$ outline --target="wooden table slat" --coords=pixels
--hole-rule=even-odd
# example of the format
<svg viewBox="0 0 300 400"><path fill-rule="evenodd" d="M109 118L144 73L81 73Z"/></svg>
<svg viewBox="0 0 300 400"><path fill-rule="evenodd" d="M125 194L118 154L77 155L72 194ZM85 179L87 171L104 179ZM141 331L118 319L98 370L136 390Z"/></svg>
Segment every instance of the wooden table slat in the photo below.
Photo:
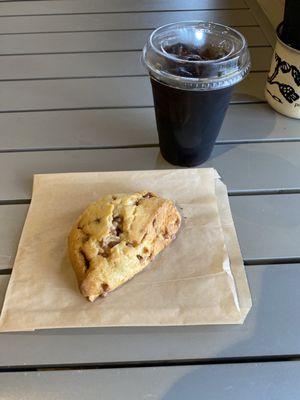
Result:
<svg viewBox="0 0 300 400"><path fill-rule="evenodd" d="M57 371L18 373L4 373L0 375L0 385L3 398L14 400L20 399L27 400L36 400L42 398L46 400L55 400L60 397L66 400L93 400L100 397L109 400L121 399L126 400L180 400L184 399L195 400L199 398L199 393L205 394L205 400L252 400L257 397L261 400L280 399L297 399L300 389L300 361L287 363L281 362L217 365L208 365L119 369L100 370Z"/></svg>
<svg viewBox="0 0 300 400"><path fill-rule="evenodd" d="M219 10L197 11L179 11L136 13L90 14L80 15L59 15L31 16L1 17L0 34L13 33L68 31L114 30L133 29L151 29L168 23L186 20L210 20L227 25L244 26L257 26L257 22L250 11L246 9L244 10Z"/></svg>
<svg viewBox="0 0 300 400"><path fill-rule="evenodd" d="M168 169L173 167L162 159L158 148L135 148L131 149L113 149L45 151L14 153L0 153L0 175L1 187L0 200L28 199L31 195L32 175L36 173L44 173L92 171L127 170ZM282 143L263 143L216 145L210 160L203 164L204 167L216 167L230 191L244 191L248 192L269 190L300 189L300 178L299 171L300 161L299 157L300 147L300 142L286 142Z"/></svg>
<svg viewBox="0 0 300 400"><path fill-rule="evenodd" d="M68 33L64 32L60 33L18 34L0 35L0 55L9 54L44 53L75 52L102 51L141 50L152 30L129 31L76 32ZM249 46L266 46L270 45L260 27L254 26L252 27L238 27L239 31L244 34L248 42Z"/></svg>
<svg viewBox="0 0 300 400"><path fill-rule="evenodd" d="M258 261L274 259L278 260L285 259L300 258L299 238L300 236L300 216L299 212L300 194L288 194L272 196L268 195L248 196L238 196L230 197L230 203L242 253L244 259L253 261L254 260ZM0 205L0 269L8 269L12 267L19 239L28 208L28 205L19 204L15 205Z"/></svg>
<svg viewBox="0 0 300 400"><path fill-rule="evenodd" d="M153 101L150 82L148 77L126 77L118 78L113 78L62 79L50 80L0 82L0 111L11 111L65 109L100 107L110 108L113 107L132 107L151 106ZM266 77L266 73L262 72L252 72L246 79L236 86L231 103L238 103L264 101L264 88Z"/></svg>
<svg viewBox="0 0 300 400"><path fill-rule="evenodd" d="M225 9L243 9L248 7L243 0L192 0L187 1L175 0L156 0L152 1L142 0L111 0L108 2L105 0L78 0L30 1L22 2L24 1L17 1L9 4L5 2L0 3L0 16L11 15L27 15L75 13L128 12L176 10Z"/></svg>
<svg viewBox="0 0 300 400"><path fill-rule="evenodd" d="M16 205L1 205L0 208L0 270L12 268L19 241L24 223L27 213L28 209L28 205L20 204ZM1 347L1 337L0 339L0 349Z"/></svg>
<svg viewBox="0 0 300 400"><path fill-rule="evenodd" d="M109 77L147 75L147 73L141 62L141 51L132 51L128 52L81 53L73 54L54 54L7 56L2 56L0 61L0 80L34 79L53 78L92 77ZM273 52L271 47L250 48L250 53L252 61L252 71L269 71L270 62Z"/></svg>
<svg viewBox="0 0 300 400"><path fill-rule="evenodd" d="M46 112L2 113L0 117L0 151L11 150L60 148L81 148L114 146L114 147L151 144L158 144L158 139L153 108L75 110ZM228 110L217 142L246 141L300 140L299 122L295 119L289 119L275 112L266 104L243 104L241 105L230 105Z"/></svg>
<svg viewBox="0 0 300 400"><path fill-rule="evenodd" d="M300 293L299 289L300 269L298 264L251 266L246 268L253 301L253 307L243 325L211 326L160 327L104 328L74 329L19 333L6 333L0 334L1 345L0 364L4 366L49 365L91 363L124 362L152 360L181 360L232 357L283 355L292 355L300 353L299 329L299 311Z"/></svg>

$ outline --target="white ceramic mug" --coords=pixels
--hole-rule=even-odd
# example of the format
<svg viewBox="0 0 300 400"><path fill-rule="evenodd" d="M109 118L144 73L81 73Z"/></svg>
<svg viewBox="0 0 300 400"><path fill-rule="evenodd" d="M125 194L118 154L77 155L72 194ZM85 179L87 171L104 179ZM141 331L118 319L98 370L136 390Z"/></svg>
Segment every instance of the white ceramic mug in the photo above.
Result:
<svg viewBox="0 0 300 400"><path fill-rule="evenodd" d="M284 43L280 38L281 34L282 22L277 29L277 41L274 52L271 65L270 72L268 76L265 91L265 97L269 104L277 111L287 116L300 119L300 51L293 48Z"/></svg>

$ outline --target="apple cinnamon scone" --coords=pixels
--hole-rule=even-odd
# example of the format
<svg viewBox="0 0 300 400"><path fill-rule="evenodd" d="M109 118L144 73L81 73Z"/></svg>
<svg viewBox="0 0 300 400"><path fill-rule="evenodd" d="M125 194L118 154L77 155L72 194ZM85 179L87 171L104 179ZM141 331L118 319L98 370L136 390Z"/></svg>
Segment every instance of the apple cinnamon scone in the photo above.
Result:
<svg viewBox="0 0 300 400"><path fill-rule="evenodd" d="M68 240L70 260L75 271L81 293L91 301L115 289L130 279L148 265L161 250L168 246L175 236L180 226L181 220L180 214L171 200L164 199L149 191L144 191L132 194L117 194L104 196L89 206L78 219L70 232Z"/></svg>

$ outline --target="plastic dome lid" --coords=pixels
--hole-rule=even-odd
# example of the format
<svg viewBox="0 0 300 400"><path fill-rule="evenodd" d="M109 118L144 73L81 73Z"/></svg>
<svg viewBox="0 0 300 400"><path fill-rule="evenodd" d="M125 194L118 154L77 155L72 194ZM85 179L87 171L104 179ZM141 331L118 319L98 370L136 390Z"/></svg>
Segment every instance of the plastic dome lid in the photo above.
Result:
<svg viewBox="0 0 300 400"><path fill-rule="evenodd" d="M198 21L185 21L169 24L161 27L152 32L143 50L142 61L152 77L170 86L182 89L195 90L210 90L219 89L231 86L241 81L250 70L250 57L246 41L243 35L236 30L223 25L210 22Z"/></svg>

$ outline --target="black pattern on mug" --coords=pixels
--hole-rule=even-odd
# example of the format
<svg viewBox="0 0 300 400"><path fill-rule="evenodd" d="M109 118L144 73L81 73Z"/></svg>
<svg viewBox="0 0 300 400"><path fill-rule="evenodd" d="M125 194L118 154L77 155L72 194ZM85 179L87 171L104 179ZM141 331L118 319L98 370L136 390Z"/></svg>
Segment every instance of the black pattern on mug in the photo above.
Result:
<svg viewBox="0 0 300 400"><path fill-rule="evenodd" d="M297 101L300 97L295 91L293 87L287 84L282 83L276 80L275 79L281 70L282 74L291 73L292 76L296 85L299 86L300 84L300 71L296 66L292 65L281 59L277 53L275 53L275 57L276 65L274 71L271 76L268 76L268 83L272 85L274 84L278 86L280 92L284 98L286 100L290 103ZM272 96L274 99L274 95L269 92Z"/></svg>

